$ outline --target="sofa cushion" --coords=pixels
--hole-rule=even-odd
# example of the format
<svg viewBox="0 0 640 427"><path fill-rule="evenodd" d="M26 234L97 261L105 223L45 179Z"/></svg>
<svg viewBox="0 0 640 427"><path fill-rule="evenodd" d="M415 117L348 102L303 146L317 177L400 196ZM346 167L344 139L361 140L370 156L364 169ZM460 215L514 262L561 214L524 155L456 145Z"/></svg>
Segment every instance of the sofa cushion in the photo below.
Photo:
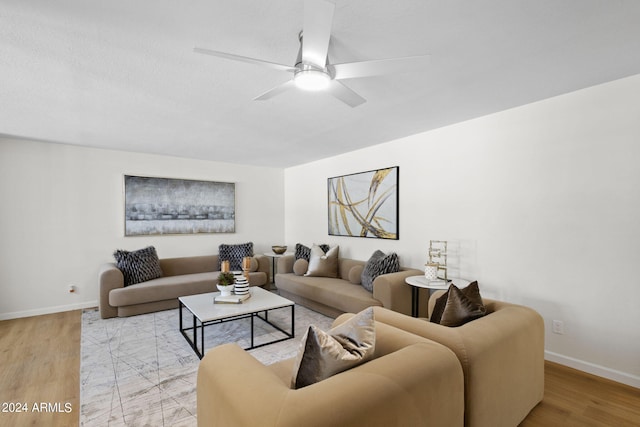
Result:
<svg viewBox="0 0 640 427"><path fill-rule="evenodd" d="M331 248L325 253L319 246L314 244L311 249L310 259L308 265L308 269L304 276L319 277L323 277L338 278L338 262L339 246L335 246Z"/></svg>
<svg viewBox="0 0 640 427"><path fill-rule="evenodd" d="M373 295L361 286L353 286L346 280L318 277L313 277L297 276L292 273L278 274L277 288L285 292L289 295L311 300L324 305L334 308L340 312L348 312L355 313L371 306L382 306L382 302L374 298Z"/></svg>
<svg viewBox="0 0 640 427"><path fill-rule="evenodd" d="M314 325L310 326L302 340L295 363L291 386L296 389L308 386L341 372L359 365L373 358L375 350L375 326L372 308L368 308L345 322L335 327L326 333L321 330Z"/></svg>
<svg viewBox="0 0 640 427"><path fill-rule="evenodd" d="M309 263L307 260L303 259L297 259L294 263L293 267L293 271L295 275L300 276L304 275L308 270Z"/></svg>
<svg viewBox="0 0 640 427"><path fill-rule="evenodd" d="M441 324L445 326L459 326L467 322L483 316L487 313L481 297L479 289L478 282L474 281L461 290L452 283L447 292L438 298L436 300L430 320L431 322Z"/></svg>
<svg viewBox="0 0 640 427"><path fill-rule="evenodd" d="M252 241L247 243L230 245L224 244L219 245L219 257L218 270L220 270L220 263L223 261L230 261L230 270L235 271L242 270L242 261L244 257L253 257L254 254L253 249L253 245Z"/></svg>
<svg viewBox="0 0 640 427"><path fill-rule="evenodd" d="M398 255L394 253L387 255L380 250L376 250L367 262L363 270L361 277L361 283L364 288L370 292L373 292L373 282L378 275L396 272L400 270Z"/></svg>
<svg viewBox="0 0 640 427"><path fill-rule="evenodd" d="M200 293L212 292L216 290L215 285L219 272L205 272L158 278L123 288L119 288L111 290L108 297L110 305L116 307L126 306L175 299L181 296L190 295Z"/></svg>
<svg viewBox="0 0 640 427"><path fill-rule="evenodd" d="M122 271L124 278L124 287L128 286L157 278L163 275L158 256L155 247L150 246L145 248L131 252L123 250L116 250L113 254L116 261L116 266Z"/></svg>
<svg viewBox="0 0 640 427"><path fill-rule="evenodd" d="M299 243L297 243L295 247L294 260L303 259L309 262L310 256L311 248ZM319 246L325 253L329 250L329 246L325 244L321 244L317 246Z"/></svg>

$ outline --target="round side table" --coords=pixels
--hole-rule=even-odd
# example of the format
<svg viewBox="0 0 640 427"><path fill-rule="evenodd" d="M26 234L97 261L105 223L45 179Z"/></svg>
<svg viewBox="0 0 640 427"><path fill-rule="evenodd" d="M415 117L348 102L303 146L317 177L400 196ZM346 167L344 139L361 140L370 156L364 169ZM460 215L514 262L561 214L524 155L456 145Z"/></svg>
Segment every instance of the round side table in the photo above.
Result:
<svg viewBox="0 0 640 427"><path fill-rule="evenodd" d="M434 280L436 281L427 280L424 275L406 277L404 281L412 287L412 317L419 317L419 291L421 288L425 288L429 290L429 297L432 290L444 290L448 289L448 283L445 282L445 280Z"/></svg>
<svg viewBox="0 0 640 427"><path fill-rule="evenodd" d="M264 252L263 254L268 257L271 257L272 261L271 278L270 284L275 284L276 266L276 259L282 257L289 255L293 255L295 253L291 252L286 252L282 254L276 254L273 252Z"/></svg>

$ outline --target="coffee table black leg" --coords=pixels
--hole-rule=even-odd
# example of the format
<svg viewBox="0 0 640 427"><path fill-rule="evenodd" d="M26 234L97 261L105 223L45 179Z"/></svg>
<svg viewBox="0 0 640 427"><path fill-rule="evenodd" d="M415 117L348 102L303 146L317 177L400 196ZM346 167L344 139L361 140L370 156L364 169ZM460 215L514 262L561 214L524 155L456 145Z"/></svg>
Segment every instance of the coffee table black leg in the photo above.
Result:
<svg viewBox="0 0 640 427"><path fill-rule="evenodd" d="M418 317L419 315L419 287L413 286L412 287L412 316L414 317Z"/></svg>
<svg viewBox="0 0 640 427"><path fill-rule="evenodd" d="M291 308L291 337L292 339L295 335L295 318L294 305L292 305Z"/></svg>
<svg viewBox="0 0 640 427"><path fill-rule="evenodd" d="M192 323L193 329L193 347L197 355L201 358L202 358L198 350L197 342L197 335L196 320L196 316L194 315L192 315L193 319L193 325Z"/></svg>
<svg viewBox="0 0 640 427"><path fill-rule="evenodd" d="M257 313L251 315L251 343L250 348L254 348L254 318Z"/></svg>

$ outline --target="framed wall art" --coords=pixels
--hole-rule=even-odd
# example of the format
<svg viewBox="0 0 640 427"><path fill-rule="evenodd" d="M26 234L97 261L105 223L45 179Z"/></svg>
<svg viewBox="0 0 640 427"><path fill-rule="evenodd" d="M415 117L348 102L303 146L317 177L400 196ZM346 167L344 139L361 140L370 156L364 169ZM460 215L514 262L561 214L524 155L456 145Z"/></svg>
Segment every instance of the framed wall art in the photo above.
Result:
<svg viewBox="0 0 640 427"><path fill-rule="evenodd" d="M398 225L399 209L398 187L399 183L399 166L328 178L328 225L329 235L377 238L399 240L399 229Z"/></svg>
<svg viewBox="0 0 640 427"><path fill-rule="evenodd" d="M147 177L124 175L125 215L125 236L213 233L235 233L235 184L231 183L168 178Z"/></svg>

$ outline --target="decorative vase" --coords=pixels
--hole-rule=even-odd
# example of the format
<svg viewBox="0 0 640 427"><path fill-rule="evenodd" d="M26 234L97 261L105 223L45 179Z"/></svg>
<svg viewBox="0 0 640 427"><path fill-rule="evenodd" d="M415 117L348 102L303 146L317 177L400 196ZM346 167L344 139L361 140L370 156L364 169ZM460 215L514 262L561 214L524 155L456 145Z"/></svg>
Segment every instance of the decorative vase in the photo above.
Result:
<svg viewBox="0 0 640 427"><path fill-rule="evenodd" d="M244 273L239 271L234 273L235 278L234 287L234 293L237 295L245 295L249 293L249 283Z"/></svg>
<svg viewBox="0 0 640 427"><path fill-rule="evenodd" d="M222 286L219 284L218 283L217 287L220 292L221 292L221 296L230 296L232 293L234 289L234 285Z"/></svg>
<svg viewBox="0 0 640 427"><path fill-rule="evenodd" d="M430 263L425 265L425 278L429 281L433 281L437 280L438 266L439 265L434 263Z"/></svg>

